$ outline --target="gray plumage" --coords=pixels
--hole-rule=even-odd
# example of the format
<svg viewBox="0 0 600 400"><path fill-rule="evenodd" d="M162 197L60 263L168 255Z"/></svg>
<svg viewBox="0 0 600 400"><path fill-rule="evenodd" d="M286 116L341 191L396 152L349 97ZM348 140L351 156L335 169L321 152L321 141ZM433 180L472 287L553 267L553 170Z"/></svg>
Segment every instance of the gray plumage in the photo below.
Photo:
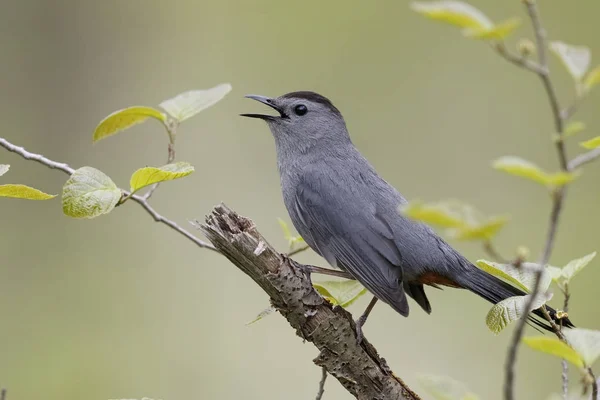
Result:
<svg viewBox="0 0 600 400"><path fill-rule="evenodd" d="M432 312L423 284L434 286L442 285L467 289L494 303L523 292L475 267L442 239L427 225L413 221L400 214L398 207L407 202L396 189L378 175L372 166L353 145L340 112L327 98L312 92L293 92L274 99L261 96L247 96L268 105L278 111L280 115L242 114L267 121L275 140L278 164L284 201L294 226L310 247L332 265L348 272L378 298L404 316L409 315L409 306L406 295L411 296L427 313ZM535 324L544 325L536 319Z"/></svg>

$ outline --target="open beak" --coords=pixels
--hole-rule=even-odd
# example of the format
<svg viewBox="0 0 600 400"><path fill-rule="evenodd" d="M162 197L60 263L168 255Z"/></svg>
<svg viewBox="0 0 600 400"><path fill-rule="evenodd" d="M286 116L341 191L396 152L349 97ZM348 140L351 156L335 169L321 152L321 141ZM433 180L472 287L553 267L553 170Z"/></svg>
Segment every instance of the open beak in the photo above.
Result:
<svg viewBox="0 0 600 400"><path fill-rule="evenodd" d="M272 108L277 111L281 115L277 116L261 114L240 114L240 116L255 118L266 120L275 120L280 117L284 117L285 116L279 107L275 105L273 99L264 96L256 95L247 95L244 97L258 101Z"/></svg>

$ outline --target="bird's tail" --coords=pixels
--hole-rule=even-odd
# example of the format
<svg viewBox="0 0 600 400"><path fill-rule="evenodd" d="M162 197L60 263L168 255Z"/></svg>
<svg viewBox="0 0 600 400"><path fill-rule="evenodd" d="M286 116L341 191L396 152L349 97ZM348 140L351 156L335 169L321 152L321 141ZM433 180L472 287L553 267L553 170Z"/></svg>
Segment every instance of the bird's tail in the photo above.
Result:
<svg viewBox="0 0 600 400"><path fill-rule="evenodd" d="M468 274L461 274L461 278L458 284L462 287L476 294L494 304L495 304L507 298L515 296L526 295L523 291L493 276L471 264ZM539 319L530 314L529 318L530 322L548 331L552 331L552 328L545 318L541 310L536 308L533 312ZM553 308L546 306L546 309L551 317L555 322L560 323ZM562 318L562 325L570 328L574 326L568 318Z"/></svg>

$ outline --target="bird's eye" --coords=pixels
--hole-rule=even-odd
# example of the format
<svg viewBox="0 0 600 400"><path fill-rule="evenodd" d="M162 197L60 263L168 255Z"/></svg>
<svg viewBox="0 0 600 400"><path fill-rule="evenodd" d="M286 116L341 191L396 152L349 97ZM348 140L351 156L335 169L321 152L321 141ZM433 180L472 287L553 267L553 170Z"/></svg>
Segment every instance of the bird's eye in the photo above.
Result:
<svg viewBox="0 0 600 400"><path fill-rule="evenodd" d="M306 114L308 110L306 106L302 104L300 104L296 106L295 105L294 110L295 114L299 116L302 116Z"/></svg>

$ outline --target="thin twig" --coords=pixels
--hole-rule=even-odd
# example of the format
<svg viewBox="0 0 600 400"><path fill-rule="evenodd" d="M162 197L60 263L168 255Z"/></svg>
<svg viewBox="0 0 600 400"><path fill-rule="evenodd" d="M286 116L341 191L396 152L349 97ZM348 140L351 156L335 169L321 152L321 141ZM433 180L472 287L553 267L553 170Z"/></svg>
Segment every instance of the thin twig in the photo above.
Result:
<svg viewBox="0 0 600 400"><path fill-rule="evenodd" d="M201 248L205 248L214 251L218 252L213 245L198 238L180 226L175 222L163 216L156 211L149 203L144 197L135 195L130 198L136 202L149 213L156 222L162 223L184 236L193 242Z"/></svg>
<svg viewBox="0 0 600 400"><path fill-rule="evenodd" d="M534 72L538 75L542 82L549 100L556 131L559 137L556 144L560 164L562 171L569 171L565 146L563 140L564 122L555 88L550 78L546 46L546 32L542 25L535 0L523 0L532 23L536 41L536 47L538 55L538 61L540 69ZM553 202L545 244L540 263L540 268L536 272L532 290L524 309L530 310L539 293L541 280L544 269L550 258L554 245L560 214L566 191L564 186L555 191L552 196ZM509 400L514 400L515 367L518 348L523 335L528 313L525 313L517 323L510 345L505 367L504 399ZM560 330L552 320L544 306L541 310L550 321L558 336L562 336Z"/></svg>
<svg viewBox="0 0 600 400"><path fill-rule="evenodd" d="M299 248L293 250L287 253L286 255L289 257L296 255L310 248L308 245L306 245Z"/></svg>
<svg viewBox="0 0 600 400"><path fill-rule="evenodd" d="M4 387L0 392L0 400L4 400L6 399L6 395L7 391Z"/></svg>
<svg viewBox="0 0 600 400"><path fill-rule="evenodd" d="M567 121L574 115L577 110L580 103L583 98L583 94L577 94L571 105L563 109L561 113L561 118L562 116L563 121Z"/></svg>
<svg viewBox="0 0 600 400"><path fill-rule="evenodd" d="M566 339L560 328L560 327L552 318L547 310L546 306L544 304L540 309L544 317L549 323L551 326L552 330L561 341L566 342Z"/></svg>
<svg viewBox="0 0 600 400"><path fill-rule="evenodd" d="M568 400L568 365L565 359L561 360L562 368L561 381L562 379L562 392L563 398L564 400Z"/></svg>
<svg viewBox="0 0 600 400"><path fill-rule="evenodd" d="M527 58L526 56L513 53L508 50L503 42L497 42L492 44L492 48L500 55L508 61L520 67L530 71L537 74L541 74L543 71L539 64Z"/></svg>
<svg viewBox="0 0 600 400"><path fill-rule="evenodd" d="M544 85L550 104L555 125L555 129L559 136L559 140L556 141L557 150L559 154L559 159L562 169L567 171L567 157L564 142L562 139L564 128L564 122L556 91L550 77L547 55L547 48L546 31L542 25L539 13L535 0L523 0L532 23L536 41L536 45L539 57L539 63L542 68L542 72L538 74Z"/></svg>
<svg viewBox="0 0 600 400"><path fill-rule="evenodd" d="M566 313L568 313L569 307L570 296L570 291L568 282L565 282L563 285L564 302L563 303L563 311Z"/></svg>
<svg viewBox="0 0 600 400"><path fill-rule="evenodd" d="M327 378L327 371L325 367L322 367L322 374L321 379L319 383L319 387L318 392L316 398L316 400L321 400L323 396L324 392L325 383Z"/></svg>
<svg viewBox="0 0 600 400"><path fill-rule="evenodd" d="M65 163L61 163L53 161L39 154L30 153L23 148L12 144L5 139L0 137L0 145L9 151L15 153L28 160L35 161L44 165L49 168L61 170L67 174L71 175L75 170Z"/></svg>
<svg viewBox="0 0 600 400"><path fill-rule="evenodd" d="M600 400L599 396L598 381L595 376L590 366L588 369L588 373L589 373L592 379L592 384L591 382L592 390L592 399L595 400Z"/></svg>
<svg viewBox="0 0 600 400"><path fill-rule="evenodd" d="M495 261L504 264L508 264L509 262L508 260L501 255L500 254L495 248L490 240L487 240L483 242L483 247L485 252Z"/></svg>
<svg viewBox="0 0 600 400"><path fill-rule="evenodd" d="M581 154L577 156L568 163L568 171L572 171L583 165L595 160L596 158L600 157L600 148L596 148L588 152Z"/></svg>
<svg viewBox="0 0 600 400"><path fill-rule="evenodd" d="M569 369L567 361L563 359L561 362L562 366L562 373L561 377L562 381L563 397L564 400L568 400L568 385L569 381L568 376L568 371ZM563 290L564 297L563 306L563 311L566 315L568 313L570 294L568 284L569 283L565 282ZM562 333L563 321L561 318L560 323L560 330Z"/></svg>
<svg viewBox="0 0 600 400"><path fill-rule="evenodd" d="M171 164L174 161L175 157L175 147L173 142L169 142L168 147L168 151L167 164ZM158 187L160 183L161 182L156 182L158 183L153 184L144 196L143 196L145 200L151 199L150 198Z"/></svg>
<svg viewBox="0 0 600 400"><path fill-rule="evenodd" d="M563 191L559 189L552 198L554 199L544 251L540 263L541 268L537 269L534 276L534 281L531 293L525 305L525 310L530 310L539 293L541 280L544 269L550 258L553 247L561 209L562 209ZM528 313L524 313L517 323L510 345L505 367L506 378L504 388L504 398L507 400L514 400L514 394L515 367L518 348L523 335ZM554 327L554 322L548 313L547 319L553 324L554 331L561 335L560 330ZM542 312L547 311L542 306Z"/></svg>
<svg viewBox="0 0 600 400"><path fill-rule="evenodd" d="M181 227L175 222L163 216L156 211L143 196L134 195L130 198L137 203L149 213L156 222L162 223L186 237L200 247L215 251L217 251L210 243L203 241ZM28 160L32 160L42 164L50 168L59 170L69 175L73 174L75 170L66 164L57 162L49 159L39 154L32 153L19 146L14 145L3 138L0 138L0 146ZM129 193L124 191L127 195Z"/></svg>

